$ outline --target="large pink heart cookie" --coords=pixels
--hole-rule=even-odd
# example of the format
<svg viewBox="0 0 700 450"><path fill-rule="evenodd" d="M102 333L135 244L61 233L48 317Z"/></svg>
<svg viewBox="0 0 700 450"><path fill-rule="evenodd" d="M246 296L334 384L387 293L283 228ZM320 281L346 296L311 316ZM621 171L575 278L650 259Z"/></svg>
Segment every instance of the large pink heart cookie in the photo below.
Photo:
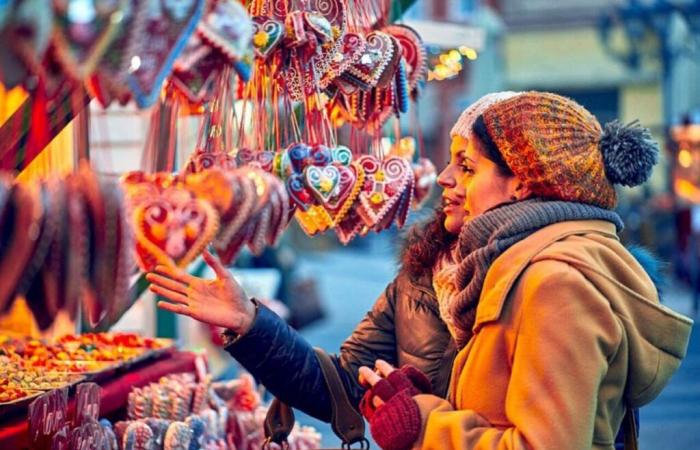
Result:
<svg viewBox="0 0 700 450"><path fill-rule="evenodd" d="M171 187L163 192L157 197L143 203L134 210L134 225L137 244L137 260L143 271L151 271L159 264L184 267L196 258L217 233L219 220L216 210L206 201L193 197L188 190L178 187Z"/></svg>

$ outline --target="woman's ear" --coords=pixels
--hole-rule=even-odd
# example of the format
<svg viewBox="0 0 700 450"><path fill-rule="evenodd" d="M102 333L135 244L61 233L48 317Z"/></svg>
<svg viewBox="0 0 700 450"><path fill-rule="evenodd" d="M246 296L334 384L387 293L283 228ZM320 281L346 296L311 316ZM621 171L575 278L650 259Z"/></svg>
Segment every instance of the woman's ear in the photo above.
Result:
<svg viewBox="0 0 700 450"><path fill-rule="evenodd" d="M521 201L526 199L531 196L531 191L528 186L525 185L520 181L516 179L514 185L511 197L510 196L511 201Z"/></svg>

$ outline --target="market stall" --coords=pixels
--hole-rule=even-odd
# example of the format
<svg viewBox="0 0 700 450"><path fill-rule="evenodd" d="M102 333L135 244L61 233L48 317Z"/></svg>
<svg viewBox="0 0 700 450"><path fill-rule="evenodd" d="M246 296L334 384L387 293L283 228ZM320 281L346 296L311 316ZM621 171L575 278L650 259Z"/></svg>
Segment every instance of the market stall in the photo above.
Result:
<svg viewBox="0 0 700 450"><path fill-rule="evenodd" d="M239 1L225 0L175 2L143 0L108 2L17 0L0 4L0 57L3 89L21 88L27 93L0 127L0 185L0 313L7 314L21 303L44 338L0 333L0 448L71 448L91 440L93 448L260 448L265 411L253 382L246 377L215 385L200 358L176 349L174 341L121 333L106 333L146 290L145 274L161 264L201 272L200 252L210 247L225 264L233 264L241 253L256 255L275 245L293 220L310 236L334 232L343 245L368 233L403 227L412 208L418 208L429 196L437 170L423 152L416 106L427 71L428 59L419 34L409 26L392 22L407 4L382 0ZM119 181L104 176L91 166L87 123L92 99L105 109L116 103L150 111L150 126L143 150L141 170L121 174ZM69 124L75 131L67 167L36 169L33 165L51 140ZM197 144L179 164L177 133L184 117L199 118ZM309 428L298 428L288 441L302 449L318 446L318 435ZM64 319L74 334L56 335L57 321Z"/></svg>

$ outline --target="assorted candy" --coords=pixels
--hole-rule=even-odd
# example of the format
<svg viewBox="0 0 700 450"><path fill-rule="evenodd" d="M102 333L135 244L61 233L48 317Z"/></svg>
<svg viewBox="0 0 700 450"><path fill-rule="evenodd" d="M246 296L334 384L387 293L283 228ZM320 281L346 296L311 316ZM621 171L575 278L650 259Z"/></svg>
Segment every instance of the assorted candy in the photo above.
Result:
<svg viewBox="0 0 700 450"><path fill-rule="evenodd" d="M28 396L35 391L51 390L71 385L83 380L86 376L152 355L154 351L165 349L173 345L171 340L146 338L130 333L89 333L82 335L65 335L51 344L40 340L11 338L6 336L0 336L0 372L5 374L0 380L0 403Z"/></svg>

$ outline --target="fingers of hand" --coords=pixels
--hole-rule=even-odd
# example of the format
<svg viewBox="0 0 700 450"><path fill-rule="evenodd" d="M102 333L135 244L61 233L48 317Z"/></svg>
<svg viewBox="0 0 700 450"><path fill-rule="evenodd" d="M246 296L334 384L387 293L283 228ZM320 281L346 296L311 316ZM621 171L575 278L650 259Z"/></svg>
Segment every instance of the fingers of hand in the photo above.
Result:
<svg viewBox="0 0 700 450"><path fill-rule="evenodd" d="M367 388L370 388L376 384L382 378L373 371L373 370L365 366L361 366L359 370L359 380L362 385Z"/></svg>
<svg viewBox="0 0 700 450"><path fill-rule="evenodd" d="M203 254L203 258L208 265L213 269L219 279L227 279L231 277L228 271L221 262L217 256L211 254L208 250L204 250Z"/></svg>
<svg viewBox="0 0 700 450"><path fill-rule="evenodd" d="M155 267L155 272L173 280L175 280L187 285L191 284L198 279L188 274L184 271L178 268L161 265Z"/></svg>
<svg viewBox="0 0 700 450"><path fill-rule="evenodd" d="M377 360L375 363L375 367L378 371L380 375L384 378L388 377L390 373L397 369L394 368L394 367L385 361L381 360Z"/></svg>
<svg viewBox="0 0 700 450"><path fill-rule="evenodd" d="M171 303L165 301L161 301L156 305L160 308L178 314L190 316L189 311L185 305Z"/></svg>
<svg viewBox="0 0 700 450"><path fill-rule="evenodd" d="M154 293L163 297L172 302L187 305L189 301L188 297L180 293L160 286L161 285L153 284L148 288Z"/></svg>
<svg viewBox="0 0 700 450"><path fill-rule="evenodd" d="M145 279L154 285L156 285L163 287L172 291L180 293L186 295L187 293L188 285L185 284L179 281L175 281L169 278L153 273L148 273Z"/></svg>

